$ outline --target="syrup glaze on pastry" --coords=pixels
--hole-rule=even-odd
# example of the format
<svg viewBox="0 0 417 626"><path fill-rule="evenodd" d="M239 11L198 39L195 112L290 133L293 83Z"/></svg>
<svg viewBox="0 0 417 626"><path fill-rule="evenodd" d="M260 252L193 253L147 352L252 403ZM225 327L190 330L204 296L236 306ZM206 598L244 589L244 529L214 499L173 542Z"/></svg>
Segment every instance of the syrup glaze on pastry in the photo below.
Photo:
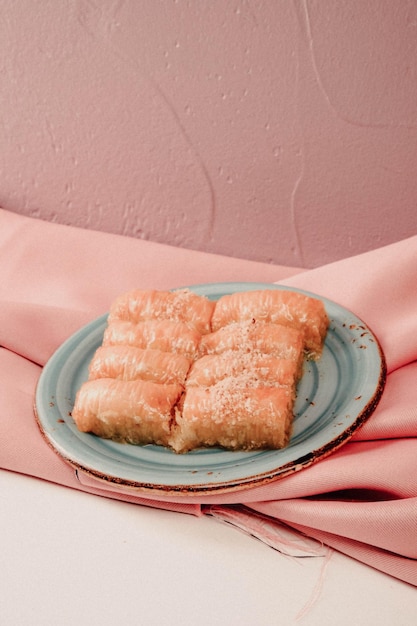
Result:
<svg viewBox="0 0 417 626"><path fill-rule="evenodd" d="M106 438L138 445L153 444L167 446L178 454L203 447L218 446L231 450L278 449L287 446L290 439L297 385L302 375L304 359L320 359L329 321L323 304L320 300L289 290L266 290L241 292L223 296L216 303L185 289L175 292L134 290L117 298L111 306L102 344L96 351L89 368L89 378L78 391L72 415L78 429Z"/></svg>

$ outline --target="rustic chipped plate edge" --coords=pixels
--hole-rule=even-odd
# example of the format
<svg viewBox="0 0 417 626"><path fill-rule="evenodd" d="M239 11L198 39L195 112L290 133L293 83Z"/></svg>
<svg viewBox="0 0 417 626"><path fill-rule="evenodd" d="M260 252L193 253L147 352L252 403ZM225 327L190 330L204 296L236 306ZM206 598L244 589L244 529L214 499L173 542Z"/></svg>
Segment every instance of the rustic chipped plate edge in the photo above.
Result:
<svg viewBox="0 0 417 626"><path fill-rule="evenodd" d="M357 363L359 372L372 377L353 397L342 397L336 402L345 402L342 412L326 406L327 414L319 415L318 429L314 419L312 423L313 434L303 438L303 430L298 435L298 442L284 450L249 453L230 452L217 449L182 455L176 455L157 446L128 446L105 441L77 431L70 414L73 401L69 387L80 382L59 380L80 344L83 352L75 356L75 365L69 366L70 378L75 376L74 369L81 358L85 370L87 357L99 345L108 315L97 318L72 335L57 349L43 369L37 385L34 406L35 417L42 435L55 452L76 469L106 486L119 490L158 496L204 495L242 490L270 482L306 468L331 454L345 444L376 408L385 386L386 368L384 354L377 338L363 321L351 312L332 301L305 290L266 283L215 283L189 286L194 292L216 299L226 293L262 289L290 289L321 299L325 305L331 321L325 347L339 369L338 360L347 355L350 362L346 364L352 369ZM174 467L180 457L186 457L191 463L186 469ZM158 462L144 460L146 468L142 467L143 458L134 459L135 454L143 455L152 454ZM304 410L296 419L302 421L307 411L305 401ZM322 391L325 385L323 381L317 383L317 391ZM134 451L133 459L125 457L127 450ZM233 460L220 469L224 458ZM99 447L90 449L90 444L100 441ZM211 464L203 463L211 455ZM318 380L321 374L316 371L315 375ZM329 349L330 338L334 345ZM111 448L100 449L100 445Z"/></svg>

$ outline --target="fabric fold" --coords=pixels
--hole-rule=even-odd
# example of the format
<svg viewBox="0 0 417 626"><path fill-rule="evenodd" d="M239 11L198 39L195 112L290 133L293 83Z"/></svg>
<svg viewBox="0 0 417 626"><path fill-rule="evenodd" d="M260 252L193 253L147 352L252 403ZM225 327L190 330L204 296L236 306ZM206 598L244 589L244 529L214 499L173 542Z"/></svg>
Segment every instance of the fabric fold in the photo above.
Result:
<svg viewBox="0 0 417 626"><path fill-rule="evenodd" d="M291 527L324 544L336 550L384 573L414 586L417 586L417 572L415 559L405 558L389 551L377 548L368 544L353 540L326 532L318 531L312 528L298 524L292 523Z"/></svg>
<svg viewBox="0 0 417 626"><path fill-rule="evenodd" d="M293 523L363 543L412 559L417 559L417 550L416 541L408 541L416 532L416 517L417 497L375 502L368 501L364 502L313 499L281 500L266 504L258 503L250 505L254 510L290 524Z"/></svg>

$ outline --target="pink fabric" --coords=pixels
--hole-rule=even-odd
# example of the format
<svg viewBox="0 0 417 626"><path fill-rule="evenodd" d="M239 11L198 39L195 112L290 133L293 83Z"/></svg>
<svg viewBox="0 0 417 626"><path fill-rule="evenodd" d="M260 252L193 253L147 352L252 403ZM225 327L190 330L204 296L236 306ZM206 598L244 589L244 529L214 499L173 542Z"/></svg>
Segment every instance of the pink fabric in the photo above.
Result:
<svg viewBox="0 0 417 626"><path fill-rule="evenodd" d="M279 520L328 545L404 581L417 586L417 237L310 271L258 263L176 248L139 240L67 227L22 217L0 210L0 442L0 467L99 495L199 515L214 512L243 527L249 510L268 519L268 543L275 520ZM115 490L85 475L78 474L58 457L41 436L33 416L34 391L42 366L65 339L83 325L108 310L109 304L116 295L133 287L166 289L200 282L245 281L279 282L315 292L338 302L366 321L378 336L386 355L389 374L385 391L377 410L350 442L330 456L309 468L263 486L231 494L213 495L204 497L144 498L126 489ZM241 510L236 504L245 504L244 516Z"/></svg>

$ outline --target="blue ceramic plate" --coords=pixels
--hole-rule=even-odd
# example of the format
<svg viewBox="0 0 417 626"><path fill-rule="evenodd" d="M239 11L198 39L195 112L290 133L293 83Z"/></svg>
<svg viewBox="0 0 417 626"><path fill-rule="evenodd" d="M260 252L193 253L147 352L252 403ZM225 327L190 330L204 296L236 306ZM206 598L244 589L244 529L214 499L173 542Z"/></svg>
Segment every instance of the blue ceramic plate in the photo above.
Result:
<svg viewBox="0 0 417 626"><path fill-rule="evenodd" d="M102 439L93 435L79 432L71 416L76 392L87 377L88 365L97 347L101 344L108 316L96 319L70 337L55 353L44 367L38 383L35 401L35 414L42 433L56 452L74 467L109 483L156 494L186 495L233 491L265 483L305 468L325 457L343 445L372 413L379 401L385 384L386 371L385 360L377 339L365 323L347 310L326 299L322 299L331 320L322 356L318 362L307 362L303 376L298 387L293 434L288 447L279 451L230 452L218 448L202 449L179 455L163 447L151 445L135 446ZM283 289L279 286L261 283L217 283L189 287L194 291L215 300L225 294L258 289Z"/></svg>

